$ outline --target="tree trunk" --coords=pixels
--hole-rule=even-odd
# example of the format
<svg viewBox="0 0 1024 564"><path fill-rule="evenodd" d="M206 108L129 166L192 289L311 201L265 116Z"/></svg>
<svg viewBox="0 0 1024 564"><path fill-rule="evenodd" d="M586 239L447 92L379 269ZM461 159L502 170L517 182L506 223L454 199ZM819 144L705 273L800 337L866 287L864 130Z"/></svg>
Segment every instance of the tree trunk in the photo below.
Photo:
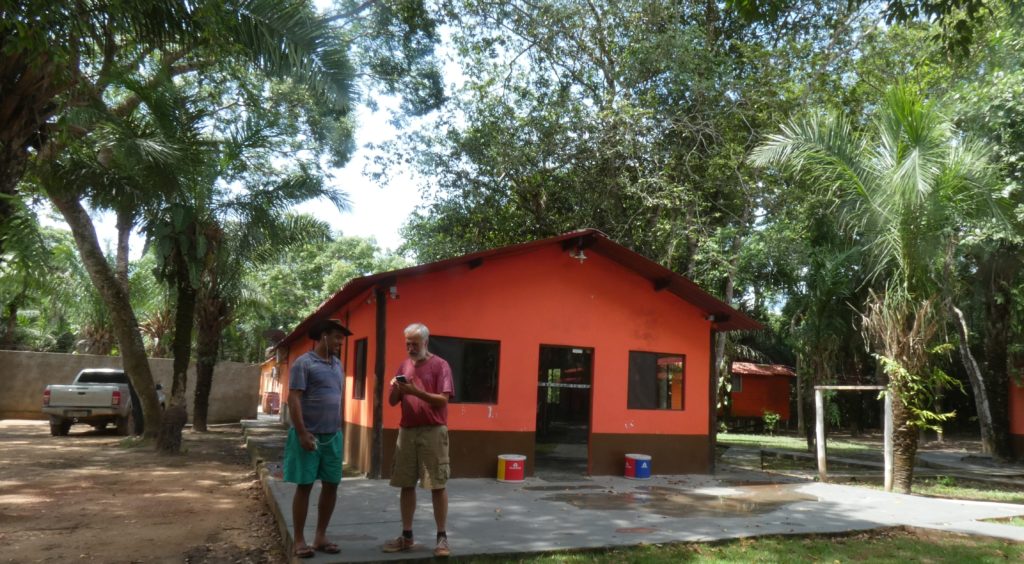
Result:
<svg viewBox="0 0 1024 564"><path fill-rule="evenodd" d="M802 387L802 391L801 395L803 408L805 414L816 414L814 386L820 382L824 381L824 367L823 369L824 360L818 356L808 362L810 375L805 373L800 384ZM808 452L816 452L816 438L815 419L805 415L804 420L804 426L800 429L804 434Z"/></svg>
<svg viewBox="0 0 1024 564"><path fill-rule="evenodd" d="M220 335L207 335L201 329L197 335L196 384L194 394L193 425L193 431L204 432L208 430L207 426L209 399L219 346Z"/></svg>
<svg viewBox="0 0 1024 564"><path fill-rule="evenodd" d="M17 186L27 169L30 147L38 148L44 141L47 124L58 108L55 98L63 88L58 82L57 65L47 56L30 56L28 52L19 50L18 41L0 37L0 47L8 47L0 55L0 82L3 86L3 125L0 129L0 224L6 224L14 211L9 199L17 196ZM4 249L0 240L0 253Z"/></svg>
<svg viewBox="0 0 1024 564"><path fill-rule="evenodd" d="M141 402L145 422L144 437L149 438L157 437L161 422L161 411L138 323L127 294L116 280L114 273L102 252L91 220L78 198L50 195L51 200L70 227L80 256L93 283L109 311L121 354L123 366Z"/></svg>
<svg viewBox="0 0 1024 564"><path fill-rule="evenodd" d="M17 301L13 300L8 303L4 313L4 332L0 340L0 350L7 350L12 349L15 343L15 334L17 327L17 320L18 306Z"/></svg>
<svg viewBox="0 0 1024 564"><path fill-rule="evenodd" d="M992 415L989 403L989 392L985 380L977 363L969 347L969 332L965 318L961 311L949 300L948 306L959 337L959 350L971 384L975 401L982 442L982 451L986 453L993 453L995 441L993 432Z"/></svg>
<svg viewBox="0 0 1024 564"><path fill-rule="evenodd" d="M798 354L797 357L796 375L797 413L797 429L801 431L804 429L805 418L805 414L803 402L804 392L803 388L805 365L801 360L803 356Z"/></svg>
<svg viewBox="0 0 1024 564"><path fill-rule="evenodd" d="M918 429L910 423L911 414L898 393L890 388L889 392L892 396L893 422L893 490L899 493L910 494L912 489L914 465L918 443Z"/></svg>
<svg viewBox="0 0 1024 564"><path fill-rule="evenodd" d="M992 429L991 455L1000 460L1009 460L1014 457L1010 443L1008 390L1011 380L1009 361L1009 340L1011 333L1011 313L1015 307L1013 290L1021 263L1017 258L1020 252L1020 247L1001 248L988 258L988 268L980 269L986 278L983 282L985 307L983 362L988 385L987 389Z"/></svg>
<svg viewBox="0 0 1024 564"><path fill-rule="evenodd" d="M182 430L187 421L186 393L188 370L191 359L192 335L196 298L196 289L192 286L187 267L179 264L175 270L177 295L175 318L175 331L173 343L173 381L168 416L158 439L157 449L164 453L180 453ZM174 414L170 413L173 408Z"/></svg>
<svg viewBox="0 0 1024 564"><path fill-rule="evenodd" d="M131 232L134 223L134 219L131 212L119 209L116 215L117 241L116 262L115 274L118 280L128 293L129 289L129 244Z"/></svg>
<svg viewBox="0 0 1024 564"><path fill-rule="evenodd" d="M216 296L218 290L214 288L204 288L203 297L199 299L196 312L197 326L197 340L196 385L194 394L193 431L203 432L207 431L209 397L212 387L213 374L217 362L222 333L231 317L229 309L222 298ZM210 285L217 284L213 280Z"/></svg>

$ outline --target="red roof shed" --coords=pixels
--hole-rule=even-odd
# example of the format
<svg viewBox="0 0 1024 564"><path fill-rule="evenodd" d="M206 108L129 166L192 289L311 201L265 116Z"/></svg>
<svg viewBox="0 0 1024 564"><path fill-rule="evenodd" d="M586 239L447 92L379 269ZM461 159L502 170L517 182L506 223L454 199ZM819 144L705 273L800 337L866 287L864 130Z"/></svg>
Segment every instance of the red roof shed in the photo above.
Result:
<svg viewBox="0 0 1024 564"><path fill-rule="evenodd" d="M730 414L734 417L748 417L761 418L767 410L778 413L783 421L789 421L790 415L791 381L796 375L792 369L783 365L757 364L746 362L733 362L731 367L732 381Z"/></svg>

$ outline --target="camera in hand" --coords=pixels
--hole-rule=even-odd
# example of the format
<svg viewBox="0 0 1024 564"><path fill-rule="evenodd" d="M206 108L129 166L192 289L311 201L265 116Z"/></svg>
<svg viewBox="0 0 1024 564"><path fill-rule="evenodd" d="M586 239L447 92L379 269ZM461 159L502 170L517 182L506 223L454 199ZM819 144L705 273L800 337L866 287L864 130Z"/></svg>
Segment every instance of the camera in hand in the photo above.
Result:
<svg viewBox="0 0 1024 564"><path fill-rule="evenodd" d="M396 381L403 384L408 383L408 378L404 375L397 375L396 377Z"/></svg>

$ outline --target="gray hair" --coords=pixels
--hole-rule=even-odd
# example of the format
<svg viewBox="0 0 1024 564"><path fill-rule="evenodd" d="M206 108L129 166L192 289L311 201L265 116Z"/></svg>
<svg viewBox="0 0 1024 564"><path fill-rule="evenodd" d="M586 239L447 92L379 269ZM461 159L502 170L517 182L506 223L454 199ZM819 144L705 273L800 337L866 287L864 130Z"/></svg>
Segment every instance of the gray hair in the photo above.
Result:
<svg viewBox="0 0 1024 564"><path fill-rule="evenodd" d="M423 342L427 342L429 339L429 330L426 325L419 323L413 323L405 328L404 333L407 338L415 334L421 338Z"/></svg>

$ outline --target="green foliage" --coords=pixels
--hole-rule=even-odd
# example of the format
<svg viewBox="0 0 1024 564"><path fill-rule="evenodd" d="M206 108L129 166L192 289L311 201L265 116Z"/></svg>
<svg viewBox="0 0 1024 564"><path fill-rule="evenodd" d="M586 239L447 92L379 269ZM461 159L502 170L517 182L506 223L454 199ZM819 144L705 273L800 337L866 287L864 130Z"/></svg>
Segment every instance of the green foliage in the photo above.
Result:
<svg viewBox="0 0 1024 564"><path fill-rule="evenodd" d="M774 435L777 426L781 419L781 415L769 410L765 410L762 416L762 421L764 426L764 430L770 435Z"/></svg>
<svg viewBox="0 0 1024 564"><path fill-rule="evenodd" d="M836 393L833 391L829 391L824 398L824 406L825 412L824 417L825 421L833 427L837 427L841 426L843 419L841 410L836 400Z"/></svg>
<svg viewBox="0 0 1024 564"><path fill-rule="evenodd" d="M242 300L239 304L238 321L227 330L225 352L228 358L249 361L261 361L267 343L262 334L271 328L288 332L325 300L340 289L352 278L410 266L409 262L398 255L382 252L374 240L359 237L331 236L324 241L311 240L294 245L289 252L278 254L274 259L256 264L246 271L242 284Z"/></svg>
<svg viewBox="0 0 1024 564"><path fill-rule="evenodd" d="M929 373L925 375L911 374L899 361L880 355L876 355L885 373L889 376L890 387L899 390L901 399L907 406L912 416L907 423L921 429L941 431L941 423L952 420L956 415L955 411L941 413L932 410L939 390L951 388L962 390L962 386L959 381L951 377L935 365L931 367ZM932 348L932 354L946 353L951 345L943 344Z"/></svg>

